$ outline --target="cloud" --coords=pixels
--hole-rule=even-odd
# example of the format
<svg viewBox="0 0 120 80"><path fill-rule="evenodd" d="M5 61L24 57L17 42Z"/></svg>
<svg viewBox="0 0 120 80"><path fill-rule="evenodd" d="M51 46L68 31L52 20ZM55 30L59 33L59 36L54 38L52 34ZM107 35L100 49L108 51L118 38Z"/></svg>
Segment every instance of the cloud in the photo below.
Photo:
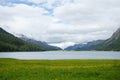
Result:
<svg viewBox="0 0 120 80"><path fill-rule="evenodd" d="M58 44L54 43L50 44L51 45L61 47L63 49L67 47L75 44L74 42L62 42L60 43L56 43Z"/></svg>
<svg viewBox="0 0 120 80"><path fill-rule="evenodd" d="M1 13L0 19L1 17L0 22L1 20L1 25L6 25L10 27L10 28L16 32L22 32L20 31L24 32L23 30L27 31L25 30L29 31L28 32L35 29L36 30L38 31L37 28L42 29L43 31L44 27L44 26L48 26L50 22L52 19L52 18L48 16L49 17L47 17L43 15L45 11L44 10L44 9L38 7L30 6L22 4L18 4L20 5L15 5L12 7L5 6L4 8L4 6L0 6L0 11L1 9L0 15ZM46 23L47 21L47 25Z"/></svg>
<svg viewBox="0 0 120 80"><path fill-rule="evenodd" d="M27 0L28 2L32 2L37 4L40 3L47 1L45 0Z"/></svg>
<svg viewBox="0 0 120 80"><path fill-rule="evenodd" d="M72 3L73 0L27 0L27 2L31 2L36 5L39 6L40 6L46 9L53 9L59 6L64 5L67 3ZM25 1L26 0L24 0L24 1Z"/></svg>
<svg viewBox="0 0 120 80"><path fill-rule="evenodd" d="M0 26L1 26L10 32L14 33L23 34L29 37L34 38L38 40L45 41L52 44L61 45L63 43L69 44L69 42L74 43L79 43L86 42L99 39L106 39L110 37L113 33L119 26L120 16L120 4L119 6L120 0L15 0L17 1L2 0L3 4L0 4ZM10 4L5 4L7 2ZM34 5L29 5L32 4Z"/></svg>
<svg viewBox="0 0 120 80"><path fill-rule="evenodd" d="M120 5L117 3L120 3L120 1L118 0L105 0L107 1L103 0L91 0L93 1L87 0L76 0L77 2L73 4L69 3L71 4L68 4L58 7L54 10L54 13L55 17L65 22L75 25L83 25L87 23L87 25L90 24L94 24L92 25L97 24L104 24L106 23L107 24L111 22L109 21L113 22L120 18L119 16L118 18L120 11Z"/></svg>

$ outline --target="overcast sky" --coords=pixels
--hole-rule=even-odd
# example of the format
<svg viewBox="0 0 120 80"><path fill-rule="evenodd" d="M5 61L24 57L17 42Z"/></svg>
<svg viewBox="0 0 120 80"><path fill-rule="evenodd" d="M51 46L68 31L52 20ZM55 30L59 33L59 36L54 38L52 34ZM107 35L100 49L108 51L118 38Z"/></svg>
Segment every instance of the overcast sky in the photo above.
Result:
<svg viewBox="0 0 120 80"><path fill-rule="evenodd" d="M44 41L48 42L48 43L62 47L67 47L65 46L71 45L75 43L79 43L86 42L94 40L102 39L106 39L110 37L113 33L120 25L120 0L0 0L0 27L1 27L14 34L23 34L31 38L33 38L37 40Z"/></svg>

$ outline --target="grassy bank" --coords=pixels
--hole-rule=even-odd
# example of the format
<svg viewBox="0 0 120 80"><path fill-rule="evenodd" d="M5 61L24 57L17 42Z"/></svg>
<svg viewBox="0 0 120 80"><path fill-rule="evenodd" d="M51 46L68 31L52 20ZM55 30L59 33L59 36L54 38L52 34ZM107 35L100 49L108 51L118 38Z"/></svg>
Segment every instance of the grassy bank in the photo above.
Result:
<svg viewBox="0 0 120 80"><path fill-rule="evenodd" d="M118 80L120 77L120 60L25 60L7 59L0 59L0 80Z"/></svg>

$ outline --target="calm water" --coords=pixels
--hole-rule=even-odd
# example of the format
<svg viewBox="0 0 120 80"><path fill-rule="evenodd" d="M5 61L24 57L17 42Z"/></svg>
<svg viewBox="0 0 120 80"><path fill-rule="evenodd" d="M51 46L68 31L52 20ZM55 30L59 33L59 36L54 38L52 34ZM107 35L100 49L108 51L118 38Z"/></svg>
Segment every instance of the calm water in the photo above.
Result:
<svg viewBox="0 0 120 80"><path fill-rule="evenodd" d="M0 54L0 58L10 58L25 59L46 59L50 60L59 59L120 59L120 52L116 52L110 51L111 52L103 51L47 51L45 52L1 52Z"/></svg>

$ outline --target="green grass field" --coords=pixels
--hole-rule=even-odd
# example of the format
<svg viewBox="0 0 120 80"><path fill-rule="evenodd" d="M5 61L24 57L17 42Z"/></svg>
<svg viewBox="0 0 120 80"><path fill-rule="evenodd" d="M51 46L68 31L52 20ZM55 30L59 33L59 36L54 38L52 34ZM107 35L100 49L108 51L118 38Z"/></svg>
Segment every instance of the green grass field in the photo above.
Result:
<svg viewBox="0 0 120 80"><path fill-rule="evenodd" d="M0 80L119 80L120 78L120 60L25 60L7 59L0 59Z"/></svg>

